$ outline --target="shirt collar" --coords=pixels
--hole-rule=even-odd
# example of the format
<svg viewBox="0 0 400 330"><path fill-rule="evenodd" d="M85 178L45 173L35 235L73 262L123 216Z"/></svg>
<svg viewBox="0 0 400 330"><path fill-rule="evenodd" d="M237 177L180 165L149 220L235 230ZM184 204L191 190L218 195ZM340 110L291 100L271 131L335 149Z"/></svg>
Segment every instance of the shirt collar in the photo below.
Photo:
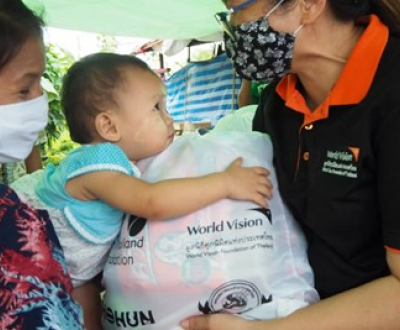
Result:
<svg viewBox="0 0 400 330"><path fill-rule="evenodd" d="M297 82L297 75L293 74L286 75L277 86L276 91L285 102L287 107L310 116L307 121L314 121L318 119L327 118L329 114L329 105L347 105L360 103L369 90L376 72L382 55L388 40L389 34L388 28L384 25L376 15L365 17L365 19L362 23L366 21L367 26L355 47L349 57L338 80L326 99L315 111L311 112L306 103L303 97L296 88Z"/></svg>

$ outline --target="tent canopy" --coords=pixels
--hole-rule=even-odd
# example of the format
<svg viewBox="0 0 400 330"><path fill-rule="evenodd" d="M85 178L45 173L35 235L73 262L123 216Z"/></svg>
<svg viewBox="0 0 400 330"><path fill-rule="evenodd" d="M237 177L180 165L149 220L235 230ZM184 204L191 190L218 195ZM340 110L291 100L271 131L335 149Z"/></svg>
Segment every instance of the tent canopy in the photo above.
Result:
<svg viewBox="0 0 400 330"><path fill-rule="evenodd" d="M107 35L164 39L207 39L207 36L213 35L221 31L214 17L215 12L226 10L221 0L23 0L29 7L39 13L43 13L43 18L48 26L66 29L98 33Z"/></svg>

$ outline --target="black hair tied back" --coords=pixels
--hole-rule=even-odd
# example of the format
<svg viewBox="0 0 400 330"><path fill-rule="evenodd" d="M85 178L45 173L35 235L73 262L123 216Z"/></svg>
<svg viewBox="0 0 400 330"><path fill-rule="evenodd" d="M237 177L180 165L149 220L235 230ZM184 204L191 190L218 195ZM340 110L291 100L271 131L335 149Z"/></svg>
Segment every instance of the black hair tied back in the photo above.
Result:
<svg viewBox="0 0 400 330"><path fill-rule="evenodd" d="M329 4L333 12L337 18L343 21L354 20L369 13L370 11L370 5L369 7L370 1L368 0L329 0Z"/></svg>

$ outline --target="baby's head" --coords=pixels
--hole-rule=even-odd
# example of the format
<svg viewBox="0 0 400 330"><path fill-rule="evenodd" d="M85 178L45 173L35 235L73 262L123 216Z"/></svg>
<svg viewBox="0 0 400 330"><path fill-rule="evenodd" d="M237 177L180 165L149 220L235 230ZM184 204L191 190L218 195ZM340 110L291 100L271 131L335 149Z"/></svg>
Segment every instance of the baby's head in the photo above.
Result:
<svg viewBox="0 0 400 330"><path fill-rule="evenodd" d="M172 120L165 111L165 88L163 82L157 75L146 63L134 56L109 53L97 53L88 56L73 64L64 78L62 94L62 107L67 120L72 140L82 144L88 144L102 142L111 142L119 145L125 152L130 159L134 161L155 155L166 148L172 142L174 129Z"/></svg>

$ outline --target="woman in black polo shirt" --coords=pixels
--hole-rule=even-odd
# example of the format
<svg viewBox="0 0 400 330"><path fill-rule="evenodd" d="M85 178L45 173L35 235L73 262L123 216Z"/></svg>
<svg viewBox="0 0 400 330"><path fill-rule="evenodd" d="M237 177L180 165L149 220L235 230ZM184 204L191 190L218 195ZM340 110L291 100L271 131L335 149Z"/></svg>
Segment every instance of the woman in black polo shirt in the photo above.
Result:
<svg viewBox="0 0 400 330"><path fill-rule="evenodd" d="M322 297L321 301L281 319L253 322L225 315L189 318L181 323L185 329L233 330L238 329L289 330L296 329L319 330L400 329L400 220L398 205L400 177L400 3L396 0L270 0L226 0L226 4L230 11L229 17L221 13L216 15L224 28L227 50L239 74L245 79L271 81L265 90L253 123L254 130L269 133L274 145L274 160L281 195L307 234L309 245L309 259L314 271L316 287Z"/></svg>

